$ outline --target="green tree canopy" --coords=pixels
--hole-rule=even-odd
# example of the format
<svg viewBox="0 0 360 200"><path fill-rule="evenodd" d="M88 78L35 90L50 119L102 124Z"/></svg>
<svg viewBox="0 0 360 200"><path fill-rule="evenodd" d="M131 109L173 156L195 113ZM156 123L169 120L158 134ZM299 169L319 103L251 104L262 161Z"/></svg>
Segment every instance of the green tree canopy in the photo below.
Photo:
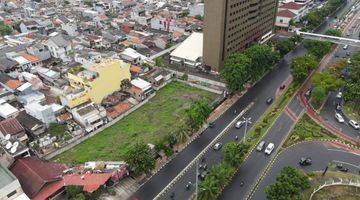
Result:
<svg viewBox="0 0 360 200"><path fill-rule="evenodd" d="M279 176L277 178L275 183L268 186L267 187L265 191L266 192L266 196L268 200L280 200L299 199L300 192L305 189L310 188L310 183L307 176L302 173L298 170L294 168L290 167L284 167L281 171Z"/></svg>
<svg viewBox="0 0 360 200"><path fill-rule="evenodd" d="M225 79L228 88L232 91L240 91L244 89L244 84L248 82L250 79L250 74L248 70L251 66L251 59L245 55L243 54L235 53L225 58L224 68L221 72L221 76Z"/></svg>
<svg viewBox="0 0 360 200"><path fill-rule="evenodd" d="M206 119L210 114L212 110L208 103L209 102L205 99L201 99L203 100L199 100L193 103L189 109L186 112L189 120L188 123L193 129L196 129L203 124Z"/></svg>
<svg viewBox="0 0 360 200"><path fill-rule="evenodd" d="M326 94L327 93L330 91L336 91L341 85L341 81L334 75L329 72L323 72L321 73L315 73L312 78L311 82L312 82L313 87L317 87L320 86L325 89Z"/></svg>
<svg viewBox="0 0 360 200"><path fill-rule="evenodd" d="M299 57L293 59L291 65L290 64L291 73L293 77L295 82L300 83L305 80L311 71L316 68L316 67L318 63L314 57L310 55L308 55Z"/></svg>
<svg viewBox="0 0 360 200"><path fill-rule="evenodd" d="M6 25L3 21L0 21L0 35L2 36L9 35L11 34L13 30L11 26Z"/></svg>
<svg viewBox="0 0 360 200"><path fill-rule="evenodd" d="M352 101L355 103L355 107L356 111L360 114L360 65L360 52L358 52L352 56L350 65L348 68L350 73L349 78L345 80L345 85L346 91L345 89L344 97L345 101Z"/></svg>
<svg viewBox="0 0 360 200"><path fill-rule="evenodd" d="M213 176L208 176L208 178L207 176L203 182L202 181L199 187L199 199L202 200L215 200L219 194L221 190L220 189L219 181Z"/></svg>
<svg viewBox="0 0 360 200"><path fill-rule="evenodd" d="M321 41L309 40L308 39L304 41L304 46L308 51L309 53L313 55L318 59L320 60L321 59L328 53L331 51L331 44L332 43L328 42Z"/></svg>
<svg viewBox="0 0 360 200"><path fill-rule="evenodd" d="M149 146L144 143L138 143L130 147L130 149L126 153L124 157L125 162L128 164L133 171L135 175L140 175L144 173L148 173L149 172L155 168L155 160L152 154L151 153Z"/></svg>
<svg viewBox="0 0 360 200"><path fill-rule="evenodd" d="M277 49L281 56L283 56L295 48L296 45L295 44L293 41L287 39L285 40L281 40L277 42L275 48Z"/></svg>
<svg viewBox="0 0 360 200"><path fill-rule="evenodd" d="M226 144L225 144L222 150L223 158L224 156L224 161L228 163L234 167L238 166L241 162L248 151L249 147L249 145L243 143L239 143L231 142Z"/></svg>
<svg viewBox="0 0 360 200"><path fill-rule="evenodd" d="M325 33L325 35L327 35L341 37L342 35L341 31L336 29L328 29Z"/></svg>

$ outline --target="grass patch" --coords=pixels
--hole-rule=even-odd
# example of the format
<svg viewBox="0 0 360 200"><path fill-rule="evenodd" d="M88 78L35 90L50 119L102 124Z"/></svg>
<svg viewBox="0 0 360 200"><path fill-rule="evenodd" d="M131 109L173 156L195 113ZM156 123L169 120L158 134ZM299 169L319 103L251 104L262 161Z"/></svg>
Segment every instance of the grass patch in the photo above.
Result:
<svg viewBox="0 0 360 200"><path fill-rule="evenodd" d="M337 137L326 130L324 129L313 121L306 113L298 122L295 126L287 140L285 142L283 146L283 148L289 147L293 144L303 141L309 141L319 139L333 139L337 138Z"/></svg>
<svg viewBox="0 0 360 200"><path fill-rule="evenodd" d="M347 116L352 119L358 122L360 122L360 114L355 111L356 110L355 107L356 106L354 102L346 102L343 106L343 111L346 115Z"/></svg>
<svg viewBox="0 0 360 200"><path fill-rule="evenodd" d="M64 163L73 164L77 164L89 161L102 160L106 161L111 160L122 160L124 155L128 150L129 146L138 141L142 141L146 143L154 143L158 140L168 135L172 130L176 130L176 128L184 125L185 112L191 105L195 101L204 98L210 103L219 95L191 87L185 84L173 81L156 93L156 96L143 106L115 124L71 149L55 157L53 160Z"/></svg>
<svg viewBox="0 0 360 200"><path fill-rule="evenodd" d="M311 188L306 190L301 193L301 200L308 200L312 192L326 181L336 180L337 181L341 179L346 180L344 179L351 180L359 180L360 176L353 174L349 173L345 173L334 171L329 168L328 172L323 176L321 172L311 172L311 177L308 173L308 177L310 178ZM354 200L360 198L360 189L352 186L330 186L322 189L315 193L312 199L315 200L329 199L338 200Z"/></svg>
<svg viewBox="0 0 360 200"><path fill-rule="evenodd" d="M285 93L280 96L265 113L265 114L261 116L257 123L253 126L247 134L247 142L252 146L256 145L275 120L281 113L281 112L288 103L295 92L299 87L299 85L294 83L292 83L285 92Z"/></svg>

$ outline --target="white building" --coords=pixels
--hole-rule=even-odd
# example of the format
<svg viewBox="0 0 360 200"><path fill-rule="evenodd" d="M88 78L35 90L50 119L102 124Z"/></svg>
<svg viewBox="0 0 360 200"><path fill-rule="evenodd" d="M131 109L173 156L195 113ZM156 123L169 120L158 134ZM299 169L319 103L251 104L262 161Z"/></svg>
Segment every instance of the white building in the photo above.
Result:
<svg viewBox="0 0 360 200"><path fill-rule="evenodd" d="M0 99L0 100L0 117L1 117L6 119L11 117L15 117L19 111L19 110L14 107L5 101L6 100Z"/></svg>
<svg viewBox="0 0 360 200"><path fill-rule="evenodd" d="M201 66L202 62L203 48L203 34L201 33L194 32L173 51L170 55L170 60L173 62L186 65L193 67Z"/></svg>
<svg viewBox="0 0 360 200"><path fill-rule="evenodd" d="M56 122L56 119L55 114L52 107L48 105L41 105L40 103L34 102L35 103L31 103L24 106L26 113L36 118L44 123L48 125L49 124L53 122Z"/></svg>
<svg viewBox="0 0 360 200"><path fill-rule="evenodd" d="M147 59L147 57L139 53L135 50L131 48L127 48L122 52L120 54L121 58L125 60L134 64L140 64L143 60Z"/></svg>
<svg viewBox="0 0 360 200"><path fill-rule="evenodd" d="M63 36L60 34L55 32L51 34L50 33L50 38L46 41L45 45L49 50L52 56L56 58L59 58L65 61L68 60L68 55L72 50L71 42L67 40L65 40Z"/></svg>
<svg viewBox="0 0 360 200"><path fill-rule="evenodd" d="M282 10L277 13L276 18L275 26L283 28L288 28L289 26L290 21L296 16L295 14L288 10Z"/></svg>
<svg viewBox="0 0 360 200"><path fill-rule="evenodd" d="M81 105L72 109L71 108L71 113L73 116L74 120L76 120L79 124L85 128L86 132L90 132L95 130L102 126L106 122L105 117L106 119L106 111L103 107L99 106L95 106L94 103L88 103L90 104Z"/></svg>
<svg viewBox="0 0 360 200"><path fill-rule="evenodd" d="M300 19L301 18L306 15L307 11L306 6L304 4L300 4L293 2L289 2L291 3L286 3L278 7L278 12L285 10L286 10L290 11L295 14L295 17L293 18L295 21L299 21Z"/></svg>

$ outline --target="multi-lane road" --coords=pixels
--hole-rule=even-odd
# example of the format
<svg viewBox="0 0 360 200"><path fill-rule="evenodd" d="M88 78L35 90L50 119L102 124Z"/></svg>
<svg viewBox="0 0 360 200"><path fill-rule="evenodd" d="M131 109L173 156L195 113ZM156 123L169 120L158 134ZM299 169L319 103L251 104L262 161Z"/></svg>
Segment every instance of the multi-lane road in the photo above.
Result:
<svg viewBox="0 0 360 200"><path fill-rule="evenodd" d="M140 187L138 191L131 197L134 199L152 199L160 193L192 160L219 134L232 122L235 117L233 112L236 108L239 112L249 105L253 104L249 111L245 113L245 117L251 117L254 124L267 109L268 105L264 101L269 97L274 97L277 89L290 75L289 68L289 62L295 57L305 54L305 48L301 45L285 57L272 72L268 74L245 94L229 109L215 121L216 127L206 129L202 135L196 139L182 151L178 155ZM175 199L187 199L195 190L194 184L189 191L185 190L185 185L191 181L192 185L195 181L195 167L192 167L180 178L162 198L167 200L172 192L175 194ZM254 179L259 173L270 158L266 158L263 154L251 154L248 160L249 165L245 168L239 170L239 174L250 174L248 179ZM284 112L274 124L273 132L273 134L266 135L264 139L278 143L282 141L278 139L276 134L290 129L294 122L293 118ZM219 141L224 144L230 141L234 141L235 135L242 139L244 131L243 127L240 129L230 128L226 135ZM209 167L221 161L221 153L212 150L205 153L206 161ZM246 189L247 185L251 185L251 180L242 187L236 185L237 175L233 182L234 186L226 187L235 192L232 199L240 199L237 190L243 190L242 197L245 197L245 195L250 188ZM298 114L296 110L301 110L298 103L293 99L288 107L290 107L290 110ZM317 32L324 33L328 27L325 23ZM264 165L259 165L257 156L262 158ZM255 168L253 174L247 172L251 168ZM339 12L349 9L348 5ZM244 179L240 176L240 180ZM248 126L251 128L252 124Z"/></svg>
<svg viewBox="0 0 360 200"><path fill-rule="evenodd" d="M325 142L305 142L294 146L287 149L281 153L270 170L267 173L265 177L256 189L254 194L251 199L262 200L266 200L265 188L270 184L274 183L282 168L288 166L302 169L306 171L323 171L329 163L336 164L343 164L343 166L349 168L349 173L353 173L358 174L360 165L360 150L355 151L350 149L344 145L339 143ZM299 161L301 157L312 157L312 165L304 167L299 165Z"/></svg>

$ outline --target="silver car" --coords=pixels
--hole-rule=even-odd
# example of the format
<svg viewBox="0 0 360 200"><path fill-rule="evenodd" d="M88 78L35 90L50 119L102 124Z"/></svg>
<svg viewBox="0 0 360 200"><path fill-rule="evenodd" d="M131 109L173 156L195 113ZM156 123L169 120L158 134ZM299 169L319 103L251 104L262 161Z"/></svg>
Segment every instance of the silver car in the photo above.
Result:
<svg viewBox="0 0 360 200"><path fill-rule="evenodd" d="M258 151L262 151L262 150L265 145L265 141L262 141L257 145L256 150Z"/></svg>

